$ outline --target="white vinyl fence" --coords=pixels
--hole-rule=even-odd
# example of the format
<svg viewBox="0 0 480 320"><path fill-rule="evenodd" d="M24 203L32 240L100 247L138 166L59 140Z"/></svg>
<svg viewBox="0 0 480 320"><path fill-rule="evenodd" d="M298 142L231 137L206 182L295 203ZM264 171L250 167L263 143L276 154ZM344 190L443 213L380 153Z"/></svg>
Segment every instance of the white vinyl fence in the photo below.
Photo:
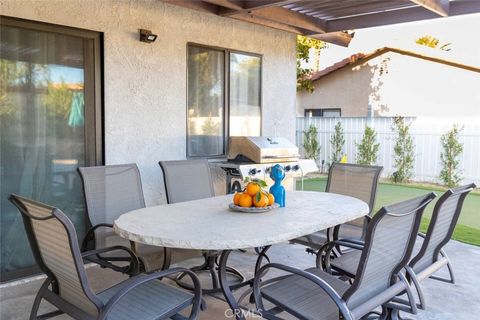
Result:
<svg viewBox="0 0 480 320"><path fill-rule="evenodd" d="M406 122L411 124L410 130L415 146L414 181L440 183L438 177L441 170L440 156L441 150L440 136L451 129L454 123L465 126L460 135L460 141L465 146L460 163L464 183L473 182L480 186L480 121L466 119L467 124L458 121L427 118L405 118ZM330 140L337 122L340 121L344 130L345 140L344 152L347 156L348 162L355 163L356 159L356 147L355 142L359 143L366 125L374 128L377 133L377 140L380 144L379 156L377 164L384 167L382 177L390 177L395 170L393 163L394 134L392 130L393 118L389 117L367 118L332 118L312 117L308 118L298 117L296 125L296 143L303 155L303 132L312 124L318 128L318 138L321 145L321 152L318 162L320 167L324 161L323 171L328 170L328 165L331 154L331 147Z"/></svg>

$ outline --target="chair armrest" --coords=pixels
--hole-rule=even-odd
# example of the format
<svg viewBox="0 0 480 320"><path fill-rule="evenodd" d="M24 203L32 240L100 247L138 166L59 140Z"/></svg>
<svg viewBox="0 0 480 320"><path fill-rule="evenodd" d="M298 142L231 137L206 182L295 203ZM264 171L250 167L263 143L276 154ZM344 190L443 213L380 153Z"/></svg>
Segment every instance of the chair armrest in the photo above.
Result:
<svg viewBox="0 0 480 320"><path fill-rule="evenodd" d="M161 271L151 273L147 275L139 275L126 280L123 284L123 288L119 290L116 294L111 297L105 306L101 311L98 320L105 320L116 303L132 290L141 285L149 281L155 280L177 273L186 273L192 280L194 287L194 301L190 315L188 319L192 320L197 318L201 302L202 294L200 282L198 278L191 270L184 268L172 268L172 269Z"/></svg>
<svg viewBox="0 0 480 320"><path fill-rule="evenodd" d="M355 307L351 312L355 317L355 319L360 319L377 307L381 306L411 313L412 314L417 314L417 309L414 297L408 282L402 272L400 272L395 275L398 277L397 282L392 284L387 288L380 292L361 304ZM401 299L397 296L406 293L408 300Z"/></svg>
<svg viewBox="0 0 480 320"><path fill-rule="evenodd" d="M258 272L254 279L253 288L253 292L256 305L258 310L262 313L266 311L263 305L261 294L260 285L262 284L261 279L267 272L270 269L276 269L300 276L312 282L320 287L331 299L337 306L344 320L353 320L353 317L346 303L338 293L324 280L315 275L305 271L299 269L276 263L269 263L262 267Z"/></svg>
<svg viewBox="0 0 480 320"><path fill-rule="evenodd" d="M343 246L355 249L362 250L363 250L364 244L365 244L364 241L357 239L348 238L344 238L342 239L341 239L333 241L334 244Z"/></svg>
<svg viewBox="0 0 480 320"><path fill-rule="evenodd" d="M341 228L343 224L342 224L335 226L333 230L332 240L334 241L337 240L344 240L348 238L339 238L340 232L340 228ZM372 217L369 215L365 215L361 218L365 219L367 224L372 220ZM340 247L338 246L336 246L337 251L340 253L341 253ZM365 231L365 229L363 229L362 232L362 238L363 238ZM355 240L356 239L350 238L347 239ZM364 239L359 239L362 240Z"/></svg>
<svg viewBox="0 0 480 320"><path fill-rule="evenodd" d="M88 242L94 234L95 230L101 227L104 227L113 229L113 224L101 223L90 228L87 232L82 242L81 249L82 252L86 250L86 245L87 247Z"/></svg>
<svg viewBox="0 0 480 320"><path fill-rule="evenodd" d="M134 252L128 248L123 246L110 246L112 247L107 247L99 249L87 251L82 253L82 258L85 258L94 255L98 255L98 254L117 250L121 250L125 251L129 254L131 258L130 261L130 266L131 264L130 270L132 270L132 275L135 275L139 273L139 262L138 258Z"/></svg>
<svg viewBox="0 0 480 320"><path fill-rule="evenodd" d="M349 239L347 238L345 239L330 241L324 244L318 251L316 257L316 264L317 268L321 267L328 272L330 267L330 260L333 249L337 247L342 246L358 250L363 250L364 246L364 242L360 240L356 239Z"/></svg>

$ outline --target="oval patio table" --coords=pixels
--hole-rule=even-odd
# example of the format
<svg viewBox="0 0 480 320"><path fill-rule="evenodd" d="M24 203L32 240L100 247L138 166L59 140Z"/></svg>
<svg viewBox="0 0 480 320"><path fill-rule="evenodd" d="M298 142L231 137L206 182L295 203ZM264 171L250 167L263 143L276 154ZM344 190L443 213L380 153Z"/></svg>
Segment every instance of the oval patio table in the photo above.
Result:
<svg viewBox="0 0 480 320"><path fill-rule="evenodd" d="M119 217L114 224L115 231L121 236L129 240L146 244L175 248L222 251L218 270L221 288L226 299L232 310L239 320L244 318L230 286L227 282L226 271L227 260L231 250L270 246L270 245L287 241L338 225L365 216L369 211L369 207L365 202L352 197L331 193L304 191L286 191L286 206L263 213L244 213L231 211L228 206L232 199L231 195L220 196L197 200L149 207L128 212Z"/></svg>

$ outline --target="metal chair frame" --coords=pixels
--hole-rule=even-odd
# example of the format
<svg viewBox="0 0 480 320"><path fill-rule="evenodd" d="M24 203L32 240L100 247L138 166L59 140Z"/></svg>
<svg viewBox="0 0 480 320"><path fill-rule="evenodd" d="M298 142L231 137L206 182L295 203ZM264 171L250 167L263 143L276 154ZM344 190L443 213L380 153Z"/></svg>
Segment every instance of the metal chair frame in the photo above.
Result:
<svg viewBox="0 0 480 320"><path fill-rule="evenodd" d="M373 180L370 193L370 198L368 202L369 208L369 212L364 218L365 220L363 226L361 240L365 235L366 229L368 224L371 219L371 216L374 209L379 178L383 168L382 166L375 166L356 164L334 162L330 167L328 173L327 184L324 192L331 192L333 177L335 173L335 169L339 167L354 168L365 168L372 169L376 170L372 180ZM342 225L338 225L333 228L326 229L326 242L334 241L339 239L340 232ZM316 248L312 247L306 249L307 252L318 256L319 252L321 252L323 248L320 245L320 248ZM341 246L337 246L333 252L335 256L342 254ZM295 240L291 242L297 243ZM304 246L306 244L300 243Z"/></svg>
<svg viewBox="0 0 480 320"><path fill-rule="evenodd" d="M420 205L413 210L408 212L398 213L390 212L388 207L383 207L372 219L368 226L359 266L357 272L357 276L350 287L341 295L325 280L310 272L274 263L267 264L258 270L254 280L253 291L256 305L259 312L265 319L280 320L276 315L280 312L285 311L302 320L307 318L286 305L276 301L268 300L276 306L267 311L263 303L262 287L273 282L277 279L281 282L285 276L272 279L262 282L262 278L269 269L277 269L293 275L297 275L312 282L322 289L338 307L341 319L350 320L359 319L372 313L375 308L382 306L381 319L398 319L399 310L406 311L416 315L417 309L413 294L406 278L401 271L407 264L411 256L420 224L422 214L425 208L435 197L434 192L423 197ZM406 248L400 261L390 273L391 284L389 288L379 293L352 309L348 305L349 300L360 287L374 239L375 230L382 218L387 215L396 216L403 216L415 213L414 221L411 227ZM406 292L408 297L407 306L404 301L400 301L395 297L402 292ZM334 246L329 249L333 250Z"/></svg>
<svg viewBox="0 0 480 320"><path fill-rule="evenodd" d="M33 320L40 319L48 319L64 313L76 319L87 320L106 320L113 309L124 296L137 287L149 281L156 281L160 278L179 273L185 273L190 276L195 286L194 294L190 303L172 308L162 319L175 316L179 319L187 319L177 313L192 304L192 309L188 319L192 320L197 318L199 312L201 300L201 289L199 280L190 270L183 268L178 268L156 272L146 275L138 275L139 265L137 257L130 249L120 246L115 246L81 253L76 236L76 232L72 223L61 210L17 195L13 194L8 198L20 211L34 258L40 268L47 276L35 298L29 319ZM38 245L35 232L32 225L32 220L44 220L57 219L65 229L68 237L70 252L74 262L78 278L84 295L97 308L98 316L93 316L64 299L60 296L60 287L55 275L45 263ZM124 286L105 303L91 290L84 268L83 259L86 257L116 250L124 250L130 255L130 266L133 277L124 282ZM28 202L34 205L51 211L51 215L44 217L37 217L31 214L23 203ZM40 304L43 299L55 306L58 310L41 315L37 315Z"/></svg>
<svg viewBox="0 0 480 320"><path fill-rule="evenodd" d="M449 189L440 197L435 206L429 226L425 234L419 234L424 240L421 248L417 255L412 259L406 268L407 273L407 277L415 287L419 300L418 308L425 310L426 306L426 300L421 287L420 282L427 278L454 284L455 280L452 263L443 249L446 244L450 241L462 210L463 204L466 196L477 186L473 183L453 189ZM443 205L451 196L456 194L460 194L459 198L456 205L455 211L447 232L441 242L435 247L433 255L434 259L430 265L417 273L414 270L416 263L420 261L425 254L435 229L436 224ZM434 273L444 267L446 265L449 273L449 278L445 278L433 275Z"/></svg>
<svg viewBox="0 0 480 320"><path fill-rule="evenodd" d="M373 177L374 182L371 189L369 203L368 201L369 209L368 215L365 216L365 220L363 226L362 234L362 238L364 237L368 223L371 219L371 216L373 212L375 205L377 190L378 186L378 182L380 175L383 170L383 166L375 166L369 165L353 164L333 163L330 168L329 171L326 188L326 192L330 192L332 180L332 176L334 172L334 170L337 166L362 168L377 169ZM340 231L341 225L339 225L333 228L333 235L331 236L331 240L338 240ZM340 248L337 246L337 251L341 252Z"/></svg>
<svg viewBox="0 0 480 320"><path fill-rule="evenodd" d="M444 250L444 247L451 238L459 218L466 196L476 187L475 184L469 184L464 186L448 190L440 197L435 205L429 226L425 234L418 233L418 236L424 239L420 250L411 260L405 268L406 275L409 282L415 289L418 297L417 309L426 310L426 300L421 286L421 282L428 278L440 281L455 284L455 278L452 264ZM431 264L416 273L414 270L415 264L423 258L429 245L430 240L435 230L437 220L438 220L442 207L449 198L454 195L459 195L453 216L447 232L442 240L434 249L433 260ZM331 265L331 256L330 252L334 245L338 245L358 250L362 250L364 243L361 241L355 241L351 239L342 239L328 245L324 246L323 251L317 257L317 265L321 265L324 270L330 273L335 272L354 279L355 275L345 270L336 268ZM440 277L433 275L439 270L446 266L449 274L449 278Z"/></svg>
<svg viewBox="0 0 480 320"><path fill-rule="evenodd" d="M92 247L91 242L95 243L95 231L101 228L105 228L113 230L113 224L109 222L92 225L92 219L91 217L93 210L87 195L88 183L87 171L88 171L90 167L79 167L78 171L81 177L84 191L84 201L85 201L89 225L91 226L87 231L83 239L81 247L82 253ZM103 267L112 269L116 271L129 274L128 269L117 265L111 262L128 262L130 258L121 256L102 256L99 254L87 257L85 259L100 265ZM129 164L108 165L102 167L109 168L125 168L125 170L134 170L137 181L137 190L140 201L140 205L143 209L145 207L145 203L142 185L140 172L137 165L134 162ZM170 257L167 250L164 247L163 254L163 263L160 269L164 270L168 269L170 262ZM130 240L130 248L138 255L136 244ZM141 269L145 270L146 268L141 255L139 255Z"/></svg>
<svg viewBox="0 0 480 320"><path fill-rule="evenodd" d="M202 251L204 262L203 264L190 268L191 271L196 272L208 272L212 280L212 289L203 289L203 293L207 294L221 292L220 280L217 272L218 266L218 259L220 256L221 252L215 251ZM167 166L169 164L180 164L188 162L197 162L202 164L210 171L207 159L197 159L195 160L185 160L163 161L159 161L159 165L162 171L165 191L167 203L171 203L171 197L169 197L169 190L166 176ZM234 268L226 266L226 271L238 278L240 283L243 283L246 279L242 273ZM181 274L176 278L176 283L183 288L191 290L191 286L181 281L184 276L185 275ZM210 178L207 184L212 197L215 196L212 180ZM168 257L168 262L171 261L172 250L170 248L166 248L166 254Z"/></svg>

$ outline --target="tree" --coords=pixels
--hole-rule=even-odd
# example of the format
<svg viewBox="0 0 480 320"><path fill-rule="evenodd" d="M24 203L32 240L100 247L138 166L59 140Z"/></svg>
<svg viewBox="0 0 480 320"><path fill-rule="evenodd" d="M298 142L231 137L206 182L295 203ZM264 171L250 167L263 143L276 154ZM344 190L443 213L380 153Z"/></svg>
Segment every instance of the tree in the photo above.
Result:
<svg viewBox="0 0 480 320"><path fill-rule="evenodd" d="M460 162L459 158L463 151L463 144L459 140L459 135L463 128L458 126L459 125L454 125L452 129L443 135L441 137L441 143L443 151L440 156L442 167L442 169L439 176L442 182L449 187L455 187L462 180L461 173L459 168Z"/></svg>
<svg viewBox="0 0 480 320"><path fill-rule="evenodd" d="M317 160L320 154L321 147L319 144L317 137L318 137L318 133L317 128L312 123L309 128L303 132L304 134L304 141L303 146L306 158L311 159Z"/></svg>
<svg viewBox="0 0 480 320"><path fill-rule="evenodd" d="M333 135L331 137L330 141L332 148L332 152L330 160L331 163L338 162L341 160L343 153L343 149L345 142L344 135L344 131L341 125L341 124L340 120L335 126Z"/></svg>
<svg viewBox="0 0 480 320"><path fill-rule="evenodd" d="M313 83L310 77L312 73L312 69L308 68L303 68L301 63L308 63L310 56L310 49L320 50L326 47L326 43L320 40L298 35L297 38L297 91L305 90L309 92L313 92L314 88Z"/></svg>
<svg viewBox="0 0 480 320"><path fill-rule="evenodd" d="M409 132L410 128L410 125L406 124L404 117L396 116L393 120L392 130L395 134L394 157L394 165L395 171L392 177L395 182L403 182L407 181L411 178L413 174L414 154L414 148L413 139Z"/></svg>
<svg viewBox="0 0 480 320"><path fill-rule="evenodd" d="M448 47L452 44L451 43L447 43L443 44L439 47L440 43L440 40L430 35L427 35L420 37L415 40L415 43L432 48L438 48L441 50L445 51L449 51L452 49Z"/></svg>
<svg viewBox="0 0 480 320"><path fill-rule="evenodd" d="M376 142L376 137L377 135L374 129L366 125L362 139L360 144L355 143L357 147L357 164L371 165L376 163L378 157L378 153L380 144Z"/></svg>
<svg viewBox="0 0 480 320"><path fill-rule="evenodd" d="M44 98L43 102L50 116L57 117L57 116L61 119L67 119L69 115L72 103L73 93L62 78L60 82L54 83L49 81L47 87L47 94Z"/></svg>

